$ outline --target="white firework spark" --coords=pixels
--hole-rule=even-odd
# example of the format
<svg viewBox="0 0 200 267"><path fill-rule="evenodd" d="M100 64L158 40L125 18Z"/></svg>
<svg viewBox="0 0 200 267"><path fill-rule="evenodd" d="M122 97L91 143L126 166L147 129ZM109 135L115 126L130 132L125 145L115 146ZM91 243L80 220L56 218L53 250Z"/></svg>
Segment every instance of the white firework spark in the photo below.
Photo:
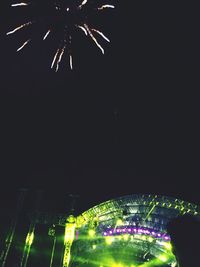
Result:
<svg viewBox="0 0 200 267"><path fill-rule="evenodd" d="M111 42L110 41L103 33L98 30L94 29L90 29L95 32L96 32L101 36L103 36L101 37L107 41L107 42Z"/></svg>
<svg viewBox="0 0 200 267"><path fill-rule="evenodd" d="M70 57L70 67L72 71L73 68L73 59L71 53L69 57Z"/></svg>
<svg viewBox="0 0 200 267"><path fill-rule="evenodd" d="M81 0L79 4L75 8L73 3L66 1L66 4L63 5L63 2L60 0L54 0L53 7L56 13L56 19L59 19L62 15L64 10L69 15L69 19L65 21L61 19L62 23L61 27L65 26L64 27L64 31L62 39L60 40L60 44L54 55L51 65L51 69L55 69L56 73L59 69L60 65L66 50L66 53L69 57L69 64L71 69L73 69L73 57L71 49L72 38L75 30L78 28L90 39L90 37L97 47L101 50L102 54L104 54L104 49L96 38L95 35L97 34L106 41L109 42L111 41L105 36L103 32L100 31L95 28L91 28L87 18L87 12L99 12L106 9L112 9L116 6L109 4L105 4L98 7L93 3L92 5L88 5L90 0ZM33 21L29 21L6 33L8 35L14 34L14 33L27 27L38 21ZM15 3L10 6L13 7L22 7L31 5L33 0L26 0L30 2L25 2L25 0L21 2ZM50 25L43 37L43 40L46 40L50 33L52 34L56 31L56 26L54 30L54 25ZM31 40L29 39L23 43L17 50L18 51L22 50ZM43 21L42 16L39 21ZM76 23L74 23L74 19L77 19ZM70 19L72 16L72 20Z"/></svg>
<svg viewBox="0 0 200 267"><path fill-rule="evenodd" d="M71 71L73 68L73 59L71 51L68 52L70 52L69 56L69 60ZM72 40L72 37L70 34L69 39L69 43L71 47Z"/></svg>
<svg viewBox="0 0 200 267"><path fill-rule="evenodd" d="M64 46L61 51L58 61L57 60L56 73L58 71L60 62L61 62L63 55L65 51L66 46Z"/></svg>
<svg viewBox="0 0 200 267"><path fill-rule="evenodd" d="M43 38L44 41L48 36L51 31L52 30L48 30Z"/></svg>
<svg viewBox="0 0 200 267"><path fill-rule="evenodd" d="M83 3L82 1L81 6L85 5L87 2L87 0L83 0Z"/></svg>
<svg viewBox="0 0 200 267"><path fill-rule="evenodd" d="M101 50L102 54L104 54L104 50L102 46L99 44L94 36L91 31L87 24L84 24L84 26L87 31L89 35L95 43L100 50Z"/></svg>
<svg viewBox="0 0 200 267"><path fill-rule="evenodd" d="M66 47L66 46L65 44L62 48L58 48L54 56L51 66L51 68L53 68L56 62L56 66L55 71L57 72L59 68L60 63L64 54Z"/></svg>
<svg viewBox="0 0 200 267"><path fill-rule="evenodd" d="M23 2L19 3L13 4L10 6L14 7L23 6L28 6L30 4L28 3Z"/></svg>
<svg viewBox="0 0 200 267"><path fill-rule="evenodd" d="M98 10L102 10L108 8L115 8L115 6L113 5L102 5L102 6L97 8Z"/></svg>
<svg viewBox="0 0 200 267"><path fill-rule="evenodd" d="M23 24L11 31L6 33L8 35L12 34L19 30L32 24L34 23L31 21L29 22L28 22L24 24Z"/></svg>
<svg viewBox="0 0 200 267"><path fill-rule="evenodd" d="M17 49L17 53L18 52L24 48L30 41L32 39L29 39L23 43L22 46Z"/></svg>
<svg viewBox="0 0 200 267"><path fill-rule="evenodd" d="M83 0L81 4L80 3L79 8L82 8L82 6L86 5L88 1L87 0Z"/></svg>
<svg viewBox="0 0 200 267"><path fill-rule="evenodd" d="M57 72L59 69L60 62L61 62L66 49L67 43L67 35L65 35L64 40L64 44L62 48L57 49L56 54L55 52L54 58L52 62L51 68L53 68L56 62L56 67L55 71ZM73 69L72 54L70 51L69 58L70 68ZM72 39L71 34L69 37L69 46L71 45Z"/></svg>
<svg viewBox="0 0 200 267"><path fill-rule="evenodd" d="M54 65L57 57L59 53L60 49L61 48L58 48L54 56L51 66L52 69Z"/></svg>
<svg viewBox="0 0 200 267"><path fill-rule="evenodd" d="M80 25L76 26L81 29L85 34L87 37L88 34L87 30L82 26Z"/></svg>

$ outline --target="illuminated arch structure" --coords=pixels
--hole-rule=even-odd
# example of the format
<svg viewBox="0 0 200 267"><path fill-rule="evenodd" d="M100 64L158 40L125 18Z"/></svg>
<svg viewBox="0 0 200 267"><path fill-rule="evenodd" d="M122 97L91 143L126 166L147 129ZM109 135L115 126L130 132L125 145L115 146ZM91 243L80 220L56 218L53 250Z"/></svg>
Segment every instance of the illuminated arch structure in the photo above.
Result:
<svg viewBox="0 0 200 267"><path fill-rule="evenodd" d="M44 225L49 228L48 233L52 247L50 254L47 257L47 264L44 266L55 267L59 266L66 267L150 267L156 266L165 267L172 267L176 265L175 257L172 253L170 238L166 230L166 225L171 219L184 214L191 214L200 218L200 207L194 204L181 200L169 197L153 195L143 195L139 194L126 196L107 201L96 206L84 212L76 217L74 215L41 213L37 210L32 215L28 233L25 238L23 252L20 258L20 267L39 266L41 265L30 265L29 256L33 259L38 257L37 253L29 253L35 250L36 235L38 235L37 224ZM5 241L5 246L0 255L0 266L4 267L7 263L7 257L11 246L14 229ZM45 239L41 238L44 242L43 246L45 246ZM60 265L56 260L59 259Z"/></svg>
<svg viewBox="0 0 200 267"><path fill-rule="evenodd" d="M171 250L170 237L167 233L166 226L169 220L181 214L192 214L196 216L200 216L200 210L198 206L181 200L163 196L151 195L130 195L105 202L86 211L76 218L76 225L75 238L71 250L71 255L70 266L75 267L129 267L142 266L146 267L151 266L175 266L176 262Z"/></svg>

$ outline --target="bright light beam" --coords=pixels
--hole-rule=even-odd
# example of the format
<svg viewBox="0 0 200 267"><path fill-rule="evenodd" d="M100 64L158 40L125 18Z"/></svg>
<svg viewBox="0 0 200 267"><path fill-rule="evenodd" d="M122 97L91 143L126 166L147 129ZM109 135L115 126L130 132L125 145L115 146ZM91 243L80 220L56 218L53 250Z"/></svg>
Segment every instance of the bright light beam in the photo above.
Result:
<svg viewBox="0 0 200 267"><path fill-rule="evenodd" d="M156 206L156 204L154 204L151 208L147 215L146 216L144 220L145 222L146 220L150 215L155 208Z"/></svg>

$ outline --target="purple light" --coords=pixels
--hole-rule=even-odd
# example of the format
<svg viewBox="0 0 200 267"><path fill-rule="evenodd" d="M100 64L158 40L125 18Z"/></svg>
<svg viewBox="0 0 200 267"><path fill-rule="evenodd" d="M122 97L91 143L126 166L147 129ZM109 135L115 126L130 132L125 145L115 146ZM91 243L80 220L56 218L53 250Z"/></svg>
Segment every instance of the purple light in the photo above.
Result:
<svg viewBox="0 0 200 267"><path fill-rule="evenodd" d="M78 240L78 237L79 233L77 229L76 234L76 240Z"/></svg>
<svg viewBox="0 0 200 267"><path fill-rule="evenodd" d="M170 237L164 233L160 233L152 229L147 228L143 227L138 228L134 227L135 228L131 227L127 228L123 227L125 228L111 228L106 230L108 231L103 232L103 236L106 236L120 234L128 233L131 234L143 234L153 236L155 238L162 238L164 240L169 241L170 239Z"/></svg>

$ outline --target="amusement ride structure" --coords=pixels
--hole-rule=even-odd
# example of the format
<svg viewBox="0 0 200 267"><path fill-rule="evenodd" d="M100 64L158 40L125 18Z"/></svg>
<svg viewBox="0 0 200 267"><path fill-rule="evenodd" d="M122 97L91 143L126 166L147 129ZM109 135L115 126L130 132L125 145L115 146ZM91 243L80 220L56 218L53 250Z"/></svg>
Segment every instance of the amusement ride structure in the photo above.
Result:
<svg viewBox="0 0 200 267"><path fill-rule="evenodd" d="M173 254L169 236L166 229L167 223L172 219L180 215L189 214L200 217L200 207L196 205L182 200L164 196L152 195L132 194L107 201L93 207L77 216L73 214L52 214L40 212L36 209L31 217L29 230L25 239L20 264L15 266L25 267L29 267L29 257L37 257L37 253L30 256L30 252L34 244L34 240L37 233L35 226L40 224L48 226L48 234L52 239L51 253L49 255L48 267L54 267L130 267L149 267L154 266L171 267L176 266L176 261ZM15 215L15 221L10 232L7 237L4 248L1 254L1 266L4 267L9 256L9 251L12 245L13 237L15 230L17 217ZM58 226L63 229L62 249L57 249L58 236L55 231ZM60 258L59 265L55 260L58 254Z"/></svg>

